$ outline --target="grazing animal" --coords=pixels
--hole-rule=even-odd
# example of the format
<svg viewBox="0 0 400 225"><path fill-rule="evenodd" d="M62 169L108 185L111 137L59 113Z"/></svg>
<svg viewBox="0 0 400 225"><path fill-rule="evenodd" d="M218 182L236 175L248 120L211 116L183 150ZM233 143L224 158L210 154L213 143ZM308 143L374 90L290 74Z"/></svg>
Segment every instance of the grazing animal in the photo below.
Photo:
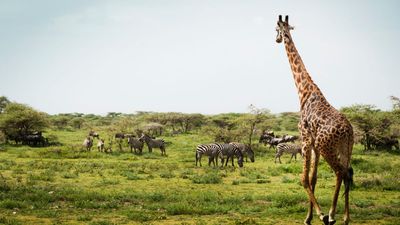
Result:
<svg viewBox="0 0 400 225"><path fill-rule="evenodd" d="M116 133L115 136L115 138L122 139L126 138L125 137L125 134L123 133Z"/></svg>
<svg viewBox="0 0 400 225"><path fill-rule="evenodd" d="M353 175L353 170L350 164L354 139L352 126L345 116L330 105L319 88L312 80L295 46L289 30L295 29L289 24L287 15L284 22L280 15L276 29L278 33L276 40L277 43L284 41L285 47L298 93L300 102L300 121L299 126L302 139L302 151L304 155L302 182L304 188L308 196L309 202L308 212L304 224L311 224L314 206L319 219L326 225L334 224L338 197L342 182L344 182L345 189L344 194L345 199L344 216L344 224L348 224L350 220L349 211L349 193ZM314 194L317 180L317 170L320 154L324 157L326 161L333 170L336 176L336 184L331 207L329 211L329 215L324 215L318 202Z"/></svg>
<svg viewBox="0 0 400 225"><path fill-rule="evenodd" d="M196 165L197 167L199 161L199 165L202 166L201 161L202 155L207 155L209 158L209 166L211 165L211 161L215 167L216 163L218 166L218 160L215 161L214 159L216 159L218 155L220 147L218 144L201 144L197 146L196 151L195 160L196 158Z"/></svg>
<svg viewBox="0 0 400 225"><path fill-rule="evenodd" d="M105 150L104 145L104 140L103 139L99 139L97 145L98 150L99 152L103 152Z"/></svg>
<svg viewBox="0 0 400 225"><path fill-rule="evenodd" d="M299 138L297 136L287 135L286 134L282 136L283 142L283 143L288 142L293 142Z"/></svg>
<svg viewBox="0 0 400 225"><path fill-rule="evenodd" d="M163 139L152 139L149 135L145 134L142 134L140 138L139 137L139 141L144 141L148 147L149 152L152 152L152 148L159 148L161 152L161 155L166 155L165 142Z"/></svg>
<svg viewBox="0 0 400 225"><path fill-rule="evenodd" d="M275 138L275 135L271 135L271 133L264 133L260 136L259 141L259 143L264 143L264 145L266 145L270 139Z"/></svg>
<svg viewBox="0 0 400 225"><path fill-rule="evenodd" d="M41 132L36 134L31 134L23 136L22 138L22 142L30 146L45 146L47 142L47 139L42 136Z"/></svg>
<svg viewBox="0 0 400 225"><path fill-rule="evenodd" d="M374 136L371 136L369 139L369 146L375 149L385 149L392 150L394 146L395 149L399 149L399 140L398 142L397 138L391 137L384 137L378 138ZM364 149L369 149L366 147L364 147Z"/></svg>
<svg viewBox="0 0 400 225"><path fill-rule="evenodd" d="M301 155L301 146L295 144L287 143L281 143L277 145L277 152L275 156L275 162L276 164L276 159L279 159L280 164L281 163L281 159L280 158L283 154L284 153L289 153L291 154L291 158L289 162L289 164L294 156L295 160L298 158L296 156L299 152Z"/></svg>
<svg viewBox="0 0 400 225"><path fill-rule="evenodd" d="M230 158L233 166L234 166L234 156L236 156L239 167L243 167L243 155L239 148L238 149L235 145L227 144L217 144L219 147L218 151L218 155L221 161L221 166L224 166L224 161L226 157L225 165L226 167L229 160Z"/></svg>
<svg viewBox="0 0 400 225"><path fill-rule="evenodd" d="M127 133L128 134L124 134L124 138L137 137L133 134Z"/></svg>
<svg viewBox="0 0 400 225"><path fill-rule="evenodd" d="M284 142L283 138L272 138L268 140L267 139L267 143L268 143L270 147L268 148L276 148L277 145Z"/></svg>
<svg viewBox="0 0 400 225"><path fill-rule="evenodd" d="M92 130L91 130L88 135L89 136L93 137L94 138L98 138L99 140L99 134L96 132Z"/></svg>
<svg viewBox="0 0 400 225"><path fill-rule="evenodd" d="M274 132L270 131L269 132L265 132L260 136L259 143L264 143L264 145L270 144L269 145L269 149L274 148L280 143L282 143L286 141L282 138L278 138L280 137L274 135Z"/></svg>
<svg viewBox="0 0 400 225"><path fill-rule="evenodd" d="M142 150L144 145L144 141L139 139L139 138L132 137L128 137L128 143L130 147L131 153L133 152L132 150L134 149L134 153L135 151L136 154L138 149L138 153L142 154Z"/></svg>
<svg viewBox="0 0 400 225"><path fill-rule="evenodd" d="M88 136L83 142L83 146L85 147L87 151L91 151L91 149L93 145L93 140L91 136Z"/></svg>
<svg viewBox="0 0 400 225"><path fill-rule="evenodd" d="M234 142L228 143L232 145L233 145L239 149L242 153L245 158L246 163L249 156L250 159L252 163L253 162L255 161L254 155L254 152L250 146L242 143Z"/></svg>

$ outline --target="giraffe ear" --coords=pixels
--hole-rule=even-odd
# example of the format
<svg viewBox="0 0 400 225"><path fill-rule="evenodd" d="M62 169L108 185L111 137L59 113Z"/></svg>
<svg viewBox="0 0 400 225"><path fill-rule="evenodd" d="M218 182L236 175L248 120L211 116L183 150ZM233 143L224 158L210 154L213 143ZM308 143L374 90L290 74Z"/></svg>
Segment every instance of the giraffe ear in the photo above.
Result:
<svg viewBox="0 0 400 225"><path fill-rule="evenodd" d="M289 23L289 21L288 23L289 19L288 15L286 15L285 17L285 21L288 25Z"/></svg>
<svg viewBox="0 0 400 225"><path fill-rule="evenodd" d="M282 22L282 15L279 15L279 22Z"/></svg>

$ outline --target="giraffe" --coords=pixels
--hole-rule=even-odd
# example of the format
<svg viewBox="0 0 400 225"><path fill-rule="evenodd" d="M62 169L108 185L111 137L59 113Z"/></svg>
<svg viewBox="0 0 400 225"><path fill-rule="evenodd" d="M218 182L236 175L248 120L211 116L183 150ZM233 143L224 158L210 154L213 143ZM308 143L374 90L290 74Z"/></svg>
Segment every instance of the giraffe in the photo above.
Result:
<svg viewBox="0 0 400 225"><path fill-rule="evenodd" d="M349 196L350 186L352 182L353 170L350 163L353 145L353 130L351 125L347 119L328 102L319 88L312 80L295 46L290 33L294 28L289 25L288 15L283 22L281 14L277 23L277 35L276 42L280 44L283 40L292 71L300 102L300 115L299 129L302 139L302 151L304 155L303 172L301 177L301 181L304 188L308 195L309 203L308 212L303 224L310 224L313 217L313 209L314 207L320 220L326 225L334 224L338 197L342 181L345 185L344 198L345 196L344 224L348 224L350 220L349 213ZM321 155L323 156L336 175L336 183L331 207L327 216L323 214L314 194L317 178L318 163Z"/></svg>

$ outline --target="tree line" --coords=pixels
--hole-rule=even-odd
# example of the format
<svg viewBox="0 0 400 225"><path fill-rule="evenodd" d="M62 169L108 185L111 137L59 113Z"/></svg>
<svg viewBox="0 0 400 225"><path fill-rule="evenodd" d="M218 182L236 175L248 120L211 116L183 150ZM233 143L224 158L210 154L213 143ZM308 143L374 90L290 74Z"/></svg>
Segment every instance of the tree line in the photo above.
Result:
<svg viewBox="0 0 400 225"><path fill-rule="evenodd" d="M4 142L15 137L31 134L48 130L67 130L71 131L84 129L89 130L103 128L111 132L140 133L144 132L153 136L172 135L194 132L199 132L212 136L216 142L226 142L239 141L252 144L254 139L266 130L271 130L283 133L288 132L293 134L298 132L297 127L300 116L298 112L287 112L273 115L268 109L260 109L250 104L247 113L226 113L214 115L205 115L197 113L163 112L151 112L141 111L130 114L115 112L110 112L105 115L101 115L77 113L63 113L52 115L39 111L27 105L11 101L6 97L0 95L0 142ZM381 110L372 105L366 105L360 104L342 108L341 110L351 122L354 128L356 136L356 142L362 143L366 149L376 148L377 140L394 139L400 138L400 99L394 96L390 96L393 103L393 110L385 111Z"/></svg>

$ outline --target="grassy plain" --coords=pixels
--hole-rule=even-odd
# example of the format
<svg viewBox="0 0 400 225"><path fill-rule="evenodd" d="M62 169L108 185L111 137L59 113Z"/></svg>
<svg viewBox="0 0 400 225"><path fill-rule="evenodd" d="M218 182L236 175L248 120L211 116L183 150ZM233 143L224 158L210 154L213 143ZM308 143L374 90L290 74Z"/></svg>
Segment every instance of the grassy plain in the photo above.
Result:
<svg viewBox="0 0 400 225"><path fill-rule="evenodd" d="M245 163L244 168L208 168L207 159L203 157L203 167L195 167L194 158L195 146L200 143L212 142L210 138L194 133L164 138L170 143L167 148L167 157L162 157L157 149L150 154L145 147L143 156L131 154L126 145L123 152L115 151L109 154L100 153L95 150L88 152L83 151L80 146L87 131L52 131L50 133L58 136L63 145L40 148L7 145L1 146L0 157L0 224L85 224L96 225L121 224L301 224L306 214L307 198L299 181L302 168L301 158L297 162L287 163L290 155L283 155L281 164L274 164L274 151L262 146L256 146L256 163ZM400 154L391 152L363 152L360 146L356 146L353 155L353 167L355 171L355 186L351 192L351 212L352 224L400 224ZM324 212L328 212L334 185L334 175L325 162L321 159L316 194ZM340 196L337 219L342 220L344 199ZM314 224L321 224L315 217Z"/></svg>

